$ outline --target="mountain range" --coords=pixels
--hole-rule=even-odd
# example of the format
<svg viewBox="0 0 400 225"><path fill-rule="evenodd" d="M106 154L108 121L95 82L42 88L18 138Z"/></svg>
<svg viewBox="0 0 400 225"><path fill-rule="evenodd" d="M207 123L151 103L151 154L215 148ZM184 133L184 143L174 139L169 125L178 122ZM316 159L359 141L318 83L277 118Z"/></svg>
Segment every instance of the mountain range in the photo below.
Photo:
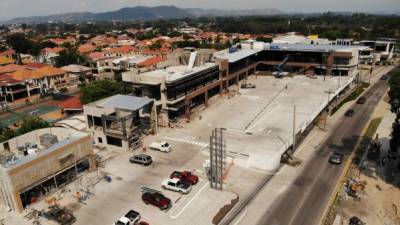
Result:
<svg viewBox="0 0 400 225"><path fill-rule="evenodd" d="M97 13L87 12L76 12L43 16L21 17L16 18L6 21L0 22L3 24L18 24L25 23L29 24L36 23L46 23L50 21L57 22L93 21L118 21L141 20L170 19L174 19L190 17L211 16L235 16L258 15L272 15L285 14L282 11L275 9L239 10L230 10L208 9L208 10L196 8L183 9L173 6L161 6L153 7L137 6L135 7L128 7L113 11Z"/></svg>

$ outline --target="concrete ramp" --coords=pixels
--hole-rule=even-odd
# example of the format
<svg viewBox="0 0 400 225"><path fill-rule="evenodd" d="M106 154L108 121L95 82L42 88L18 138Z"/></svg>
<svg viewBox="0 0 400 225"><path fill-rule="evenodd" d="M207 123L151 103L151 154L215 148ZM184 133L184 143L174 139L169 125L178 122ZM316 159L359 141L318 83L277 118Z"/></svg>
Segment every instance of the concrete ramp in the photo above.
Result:
<svg viewBox="0 0 400 225"><path fill-rule="evenodd" d="M195 52L191 52L188 66L188 69L192 69L194 66L197 55L197 51L193 51Z"/></svg>

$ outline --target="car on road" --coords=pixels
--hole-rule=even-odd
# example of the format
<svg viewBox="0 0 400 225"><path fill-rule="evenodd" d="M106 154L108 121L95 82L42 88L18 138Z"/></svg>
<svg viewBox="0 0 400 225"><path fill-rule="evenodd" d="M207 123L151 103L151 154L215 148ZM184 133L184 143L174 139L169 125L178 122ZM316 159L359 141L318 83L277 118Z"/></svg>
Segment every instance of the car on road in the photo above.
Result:
<svg viewBox="0 0 400 225"><path fill-rule="evenodd" d="M171 200L165 196L160 192L156 191L144 191L142 195L142 199L145 204L150 204L157 207L161 210L165 210L171 207Z"/></svg>
<svg viewBox="0 0 400 225"><path fill-rule="evenodd" d="M256 85L251 83L242 83L241 86L242 89L251 89L256 88Z"/></svg>
<svg viewBox="0 0 400 225"><path fill-rule="evenodd" d="M138 223L141 218L141 214L133 210L130 210L129 212L122 217L117 221L113 224L116 225L136 225Z"/></svg>
<svg viewBox="0 0 400 225"><path fill-rule="evenodd" d="M386 75L382 75L380 79L383 80L387 80L388 78L388 76Z"/></svg>
<svg viewBox="0 0 400 225"><path fill-rule="evenodd" d="M178 171L174 171L170 176L171 180L173 178L177 178L179 179L183 182L188 183L192 185L196 185L197 184L199 180L198 176L194 175L191 171L181 171L183 172Z"/></svg>
<svg viewBox="0 0 400 225"><path fill-rule="evenodd" d="M171 145L169 143L165 142L152 142L149 147L152 149L161 151L162 152L167 152L165 153L171 152L172 148L171 150Z"/></svg>
<svg viewBox="0 0 400 225"><path fill-rule="evenodd" d="M357 101L356 103L359 104L364 104L366 102L366 98L364 97L360 97Z"/></svg>
<svg viewBox="0 0 400 225"><path fill-rule="evenodd" d="M338 165L342 163L344 158L344 154L343 153L335 152L330 156L329 161L331 164L335 164Z"/></svg>
<svg viewBox="0 0 400 225"><path fill-rule="evenodd" d="M178 192L182 194L189 194L192 188L190 184L183 182L179 179L177 178L173 178L171 179L167 179L162 182L162 188Z"/></svg>
<svg viewBox="0 0 400 225"><path fill-rule="evenodd" d="M352 109L350 109L346 111L345 116L348 117L352 117L354 114L354 110Z"/></svg>
<svg viewBox="0 0 400 225"><path fill-rule="evenodd" d="M153 160L151 156L144 154L140 154L138 155L134 155L130 157L129 161L132 163L140 164L144 166L147 166L152 164Z"/></svg>

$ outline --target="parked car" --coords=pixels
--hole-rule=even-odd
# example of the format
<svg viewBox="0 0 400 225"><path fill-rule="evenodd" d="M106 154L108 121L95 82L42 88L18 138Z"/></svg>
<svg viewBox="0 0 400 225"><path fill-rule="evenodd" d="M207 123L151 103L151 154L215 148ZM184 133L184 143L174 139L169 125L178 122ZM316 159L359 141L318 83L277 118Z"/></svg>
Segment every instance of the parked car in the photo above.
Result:
<svg viewBox="0 0 400 225"><path fill-rule="evenodd" d="M157 207L161 210L165 210L171 207L171 200L163 195L161 192L155 191L157 192L151 191L144 191L142 195L142 199L145 204L150 204Z"/></svg>
<svg viewBox="0 0 400 225"><path fill-rule="evenodd" d="M56 205L49 208L49 211L45 212L44 212L43 216L49 220L52 220L56 222L61 225L69 225L73 224L76 220L75 216L73 215L71 211L65 208L62 208Z"/></svg>
<svg viewBox="0 0 400 225"><path fill-rule="evenodd" d="M151 156L145 154L142 154L138 155L134 155L131 157L130 157L129 161L132 163L140 164L144 166L148 166L148 165L152 164L153 160Z"/></svg>
<svg viewBox="0 0 400 225"><path fill-rule="evenodd" d="M199 179L198 176L194 175L192 172L188 171L178 172L180 171L174 171L170 176L171 180L173 178L177 178L181 180L183 182L188 183L192 185L193 185L197 184Z"/></svg>
<svg viewBox="0 0 400 225"><path fill-rule="evenodd" d="M359 104L364 104L366 102L366 98L364 97L360 97L357 101L356 103Z"/></svg>
<svg viewBox="0 0 400 225"><path fill-rule="evenodd" d="M141 217L139 213L133 210L130 210L129 212L122 217L116 222L115 221L114 225L136 225L139 221Z"/></svg>
<svg viewBox="0 0 400 225"><path fill-rule="evenodd" d="M350 109L346 111L345 116L350 117L352 117L354 114L354 110L352 109Z"/></svg>
<svg viewBox="0 0 400 225"><path fill-rule="evenodd" d="M349 225L365 225L365 222L361 221L361 219L355 216L354 216L350 218L349 221Z"/></svg>
<svg viewBox="0 0 400 225"><path fill-rule="evenodd" d="M192 188L190 184L182 182L180 179L176 178L171 178L173 179L167 179L162 182L162 188L178 192L182 194L189 194Z"/></svg>
<svg viewBox="0 0 400 225"><path fill-rule="evenodd" d="M256 85L251 83L242 83L241 86L242 89L249 89L256 88Z"/></svg>
<svg viewBox="0 0 400 225"><path fill-rule="evenodd" d="M330 156L329 161L331 164L335 164L337 165L342 163L344 158L344 154L343 153L335 152Z"/></svg>
<svg viewBox="0 0 400 225"><path fill-rule="evenodd" d="M387 80L388 78L388 76L386 75L382 75L380 79L383 80Z"/></svg>
<svg viewBox="0 0 400 225"><path fill-rule="evenodd" d="M165 142L155 142L151 143L149 147L152 149L158 150L162 152L167 152L167 153L171 151L171 145L169 143Z"/></svg>

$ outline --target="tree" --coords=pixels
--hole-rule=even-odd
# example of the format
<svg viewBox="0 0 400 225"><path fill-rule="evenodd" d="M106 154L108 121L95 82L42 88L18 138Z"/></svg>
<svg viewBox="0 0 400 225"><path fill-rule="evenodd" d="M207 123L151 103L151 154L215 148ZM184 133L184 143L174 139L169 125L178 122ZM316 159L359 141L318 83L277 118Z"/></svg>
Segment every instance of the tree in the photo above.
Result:
<svg viewBox="0 0 400 225"><path fill-rule="evenodd" d="M30 117L25 118L21 124L20 128L14 130L8 127L1 126L0 131L0 142L3 142L13 138L17 136L25 134L35 130L50 127L50 124L42 119L38 117L34 117L28 116Z"/></svg>
<svg viewBox="0 0 400 225"><path fill-rule="evenodd" d="M154 50L160 49L161 48L163 43L162 42L164 41L158 40L156 42L149 46L149 49Z"/></svg>
<svg viewBox="0 0 400 225"><path fill-rule="evenodd" d="M391 106L391 111L396 114L396 117L394 123L393 121L392 130L390 144L390 151L394 152L398 152L398 150L400 146L400 68L398 67L391 72L391 77L389 81L390 88L389 92L389 96L390 98L389 102Z"/></svg>
<svg viewBox="0 0 400 225"><path fill-rule="evenodd" d="M16 134L15 130L9 129L11 128L6 127L1 130L0 137L0 142L3 142L8 140L16 136Z"/></svg>
<svg viewBox="0 0 400 225"><path fill-rule="evenodd" d="M83 85L80 88L81 95L80 97L81 101L83 104L87 104L104 98L118 94L123 94L124 92L124 88L122 83L114 80L109 79L105 79L103 80L95 81L89 84Z"/></svg>
<svg viewBox="0 0 400 225"><path fill-rule="evenodd" d="M34 42L26 38L24 34L18 33L14 34L12 34L6 37L6 41L7 45L11 47L16 53L16 57L18 64L22 64L22 61L21 54L31 54L31 53L34 47Z"/></svg>
<svg viewBox="0 0 400 225"><path fill-rule="evenodd" d="M24 120L23 121L20 128L17 129L17 135L20 135L31 132L31 131L35 130L49 127L50 125L48 122L38 117L29 117Z"/></svg>
<svg viewBox="0 0 400 225"><path fill-rule="evenodd" d="M68 48L65 49L61 51L55 61L57 67L61 67L66 66L72 64L81 64L85 62L86 60L86 58L82 55L80 55L76 46L73 46L69 45Z"/></svg>

